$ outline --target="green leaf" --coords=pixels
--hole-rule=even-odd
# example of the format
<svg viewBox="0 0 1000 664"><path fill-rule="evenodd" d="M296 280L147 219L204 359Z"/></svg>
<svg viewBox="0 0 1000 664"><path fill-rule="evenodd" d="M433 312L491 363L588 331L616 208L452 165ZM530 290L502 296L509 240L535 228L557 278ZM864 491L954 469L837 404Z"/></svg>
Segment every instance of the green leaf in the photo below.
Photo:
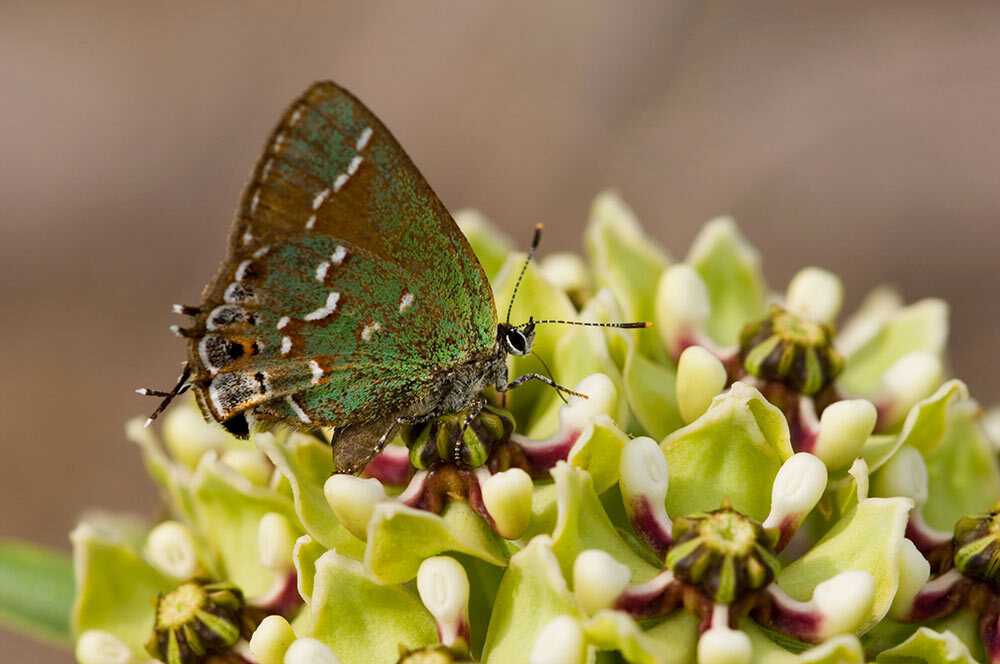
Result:
<svg viewBox="0 0 1000 664"><path fill-rule="evenodd" d="M938 356L943 352L948 333L948 308L946 303L937 299L925 299L907 307L898 309L885 317L885 321L874 334L855 348L842 349L846 354L844 370L837 382L851 393L859 395L872 395L878 390L882 376L889 367L905 355L915 351L927 351Z"/></svg>
<svg viewBox="0 0 1000 664"><path fill-rule="evenodd" d="M0 539L0 625L55 645L68 646L72 643L70 628L70 617L74 596L74 582L72 565L69 557L64 554L32 544L12 539Z"/></svg>
<svg viewBox="0 0 1000 664"><path fill-rule="evenodd" d="M912 499L898 498L871 498L861 501L853 511L837 522L826 535L805 554L780 572L777 580L782 589L797 600L808 600L818 584L846 571L857 570L868 572L875 580L875 597L868 617L863 623L861 631L870 628L885 616L894 598L899 584L902 547L909 511L913 505Z"/></svg>
<svg viewBox="0 0 1000 664"><path fill-rule="evenodd" d="M435 622L418 598L403 587L383 585L368 575L361 563L331 551L322 555L315 563L316 574L311 607L313 622L311 635L327 644L344 664L393 664L399 660L399 645L412 649L438 644L438 640Z"/></svg>
<svg viewBox="0 0 1000 664"><path fill-rule="evenodd" d="M766 286L761 272L759 253L743 238L732 218L720 217L707 223L695 240L685 262L694 267L704 281L709 294L711 313L706 325L709 336L719 345L732 346L738 343L740 331L746 323L762 318L765 314Z"/></svg>
<svg viewBox="0 0 1000 664"><path fill-rule="evenodd" d="M912 636L901 644L879 654L877 658L877 664L978 664L962 641L949 631L938 632L926 627L920 627Z"/></svg>
<svg viewBox="0 0 1000 664"><path fill-rule="evenodd" d="M735 509L758 521L763 521L769 512L772 484L781 464L793 454L787 422L782 413L768 402L757 390L742 383L735 383L729 391L715 398L706 413L694 422L668 436L660 445L666 457L670 476L666 505L668 513L674 518L698 512L716 510L728 497Z"/></svg>
<svg viewBox="0 0 1000 664"><path fill-rule="evenodd" d="M520 664L526 662L540 630L554 617L566 614L580 620L582 614L568 588L552 549L551 540L544 535L533 539L523 550L512 556L497 593L483 651L482 661L486 664Z"/></svg>
<svg viewBox="0 0 1000 664"><path fill-rule="evenodd" d="M620 304L626 321L652 321L654 317L654 295L661 274L669 264L668 256L642 230L632 210L614 192L605 192L597 196L592 206L590 220L584 239L597 286L610 288ZM639 330L631 333L642 352L650 358L662 359L665 353L656 334L646 334Z"/></svg>
<svg viewBox="0 0 1000 664"><path fill-rule="evenodd" d="M318 542L327 548L359 560L363 559L365 544L353 535L338 521L325 497L323 487L333 470L332 456L329 447L305 435L294 434L283 444L273 436L259 435L258 440L261 449L288 480L292 489L296 514L307 532Z"/></svg>

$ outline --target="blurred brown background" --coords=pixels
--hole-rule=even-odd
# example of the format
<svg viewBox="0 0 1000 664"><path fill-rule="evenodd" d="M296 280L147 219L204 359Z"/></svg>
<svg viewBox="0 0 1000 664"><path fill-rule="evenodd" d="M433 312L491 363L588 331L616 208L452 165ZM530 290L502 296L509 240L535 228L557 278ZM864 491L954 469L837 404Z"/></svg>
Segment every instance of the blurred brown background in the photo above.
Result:
<svg viewBox="0 0 1000 664"><path fill-rule="evenodd" d="M0 536L19 536L66 548L66 533L86 506L152 511L156 499L133 447L122 436L123 421L156 405L131 392L137 385L168 386L177 374L184 344L169 334L172 302L195 302L220 260L240 188L279 112L311 81L329 77L349 87L385 120L450 208L477 206L525 243L535 222L547 222L544 250L577 248L593 194L617 186L653 235L681 258L701 222L731 212L764 255L769 283L781 287L799 266L818 264L844 276L851 306L875 283L895 282L909 299L936 294L952 303L954 367L984 403L1000 401L996 251L1000 232L1000 3L476 2L53 2L3 1L0 5L0 399L3 457L0 469ZM70 657L0 632L4 661L66 662Z"/></svg>

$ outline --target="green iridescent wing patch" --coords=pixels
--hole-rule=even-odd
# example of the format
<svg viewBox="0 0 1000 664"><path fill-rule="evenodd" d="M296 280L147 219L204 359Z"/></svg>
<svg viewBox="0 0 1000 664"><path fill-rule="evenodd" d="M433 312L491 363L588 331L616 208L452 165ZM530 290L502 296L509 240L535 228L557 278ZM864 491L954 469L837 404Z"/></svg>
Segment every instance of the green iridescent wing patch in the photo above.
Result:
<svg viewBox="0 0 1000 664"><path fill-rule="evenodd" d="M402 415L452 366L482 358L495 343L497 323L490 286L468 243L444 207L387 129L354 97L332 83L318 83L290 107L270 139L244 195L230 240L229 255L208 289L191 335L188 356L192 382L204 411L221 423L242 413L299 426L331 426L343 429L380 426Z"/></svg>

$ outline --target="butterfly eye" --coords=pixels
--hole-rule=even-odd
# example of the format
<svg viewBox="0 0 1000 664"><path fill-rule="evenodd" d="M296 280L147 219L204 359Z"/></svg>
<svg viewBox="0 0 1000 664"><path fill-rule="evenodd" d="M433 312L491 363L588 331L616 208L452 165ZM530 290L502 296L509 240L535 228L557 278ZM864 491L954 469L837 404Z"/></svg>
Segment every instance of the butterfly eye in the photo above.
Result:
<svg viewBox="0 0 1000 664"><path fill-rule="evenodd" d="M519 330L511 329L506 333L506 342L510 353L515 355L522 356L527 354L528 350L528 342L524 335Z"/></svg>

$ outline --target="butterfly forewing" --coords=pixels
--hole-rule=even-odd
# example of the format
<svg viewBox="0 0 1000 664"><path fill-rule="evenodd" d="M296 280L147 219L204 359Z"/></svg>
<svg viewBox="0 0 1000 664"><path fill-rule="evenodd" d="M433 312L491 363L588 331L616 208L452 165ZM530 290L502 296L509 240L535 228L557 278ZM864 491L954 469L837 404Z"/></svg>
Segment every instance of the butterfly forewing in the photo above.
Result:
<svg viewBox="0 0 1000 664"><path fill-rule="evenodd" d="M488 281L462 233L393 137L359 101L333 83L320 83L291 106L271 138L244 195L230 241L230 254L209 286L188 354L202 406L220 422L251 408L260 418L306 424L342 427L400 416L450 366L482 356L492 346L496 332L496 315Z"/></svg>

